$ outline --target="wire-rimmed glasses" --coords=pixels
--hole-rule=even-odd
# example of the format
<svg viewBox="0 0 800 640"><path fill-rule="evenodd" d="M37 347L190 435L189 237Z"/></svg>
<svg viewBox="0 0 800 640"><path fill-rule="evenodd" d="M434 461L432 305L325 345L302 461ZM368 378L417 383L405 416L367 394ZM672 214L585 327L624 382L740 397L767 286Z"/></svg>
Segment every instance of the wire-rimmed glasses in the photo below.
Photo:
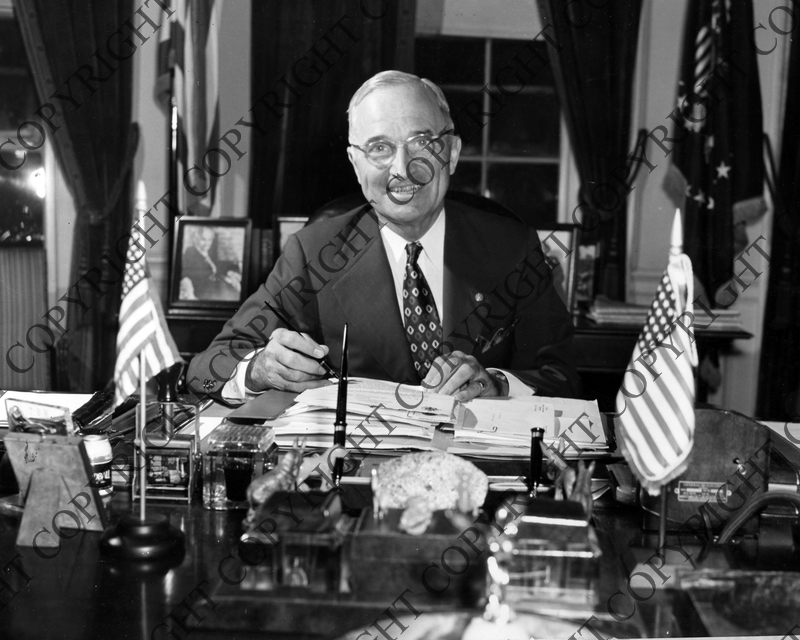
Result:
<svg viewBox="0 0 800 640"><path fill-rule="evenodd" d="M413 136L404 141L395 141L387 139L380 139L371 141L364 147L354 144L348 145L363 152L370 163L379 168L386 168L392 163L400 146L404 146L410 157L415 158L428 154L439 154L444 148L442 136L454 134L454 129L448 129L438 134L423 133Z"/></svg>

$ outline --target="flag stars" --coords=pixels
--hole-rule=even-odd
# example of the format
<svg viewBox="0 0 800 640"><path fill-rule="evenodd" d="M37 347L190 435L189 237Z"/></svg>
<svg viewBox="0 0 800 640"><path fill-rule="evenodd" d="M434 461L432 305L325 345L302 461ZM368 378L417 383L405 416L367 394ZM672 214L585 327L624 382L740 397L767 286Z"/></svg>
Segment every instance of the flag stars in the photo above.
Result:
<svg viewBox="0 0 800 640"><path fill-rule="evenodd" d="M699 189L698 192L693 198L696 202L698 202L701 207L705 204L706 200L705 194L703 193L702 189Z"/></svg>
<svg viewBox="0 0 800 640"><path fill-rule="evenodd" d="M726 164L723 160L716 168L717 176L718 180L723 178L728 179L730 178L729 174L732 168L732 166Z"/></svg>

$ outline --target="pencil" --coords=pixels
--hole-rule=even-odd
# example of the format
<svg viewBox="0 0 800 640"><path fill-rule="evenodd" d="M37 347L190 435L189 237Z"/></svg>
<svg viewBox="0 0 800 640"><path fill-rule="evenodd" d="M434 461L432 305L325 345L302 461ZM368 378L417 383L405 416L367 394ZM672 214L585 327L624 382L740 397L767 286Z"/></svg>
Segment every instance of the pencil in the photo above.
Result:
<svg viewBox="0 0 800 640"><path fill-rule="evenodd" d="M283 314L280 310L273 306L266 300L265 304L289 330L301 335L301 332L296 328L292 324ZM317 359L313 357L326 371L328 375L338 379L340 377L330 365L325 358Z"/></svg>

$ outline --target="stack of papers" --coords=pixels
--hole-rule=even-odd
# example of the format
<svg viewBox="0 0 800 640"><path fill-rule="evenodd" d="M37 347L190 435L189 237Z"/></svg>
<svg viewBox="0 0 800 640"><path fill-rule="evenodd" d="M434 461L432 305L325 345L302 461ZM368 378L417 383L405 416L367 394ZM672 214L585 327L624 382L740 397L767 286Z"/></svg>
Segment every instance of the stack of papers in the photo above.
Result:
<svg viewBox="0 0 800 640"><path fill-rule="evenodd" d="M544 428L544 441L547 446L562 437L568 444L565 457L578 457L583 453L606 451L608 446L598 406L595 401L530 396L509 398L476 398L463 404L464 413L461 420L455 424L453 444L448 447L449 453L494 458L507 458L528 457L530 453L531 429L537 427Z"/></svg>
<svg viewBox="0 0 800 640"><path fill-rule="evenodd" d="M347 448L370 450L431 450L437 424L454 422L456 403L453 397L429 392L420 387L362 378L351 378L348 383L347 418ZM306 438L306 447L328 447L332 445L333 427L336 417L338 384L305 391L298 395L295 404L287 409L278 419L267 423L274 428L276 444L290 447L296 438Z"/></svg>

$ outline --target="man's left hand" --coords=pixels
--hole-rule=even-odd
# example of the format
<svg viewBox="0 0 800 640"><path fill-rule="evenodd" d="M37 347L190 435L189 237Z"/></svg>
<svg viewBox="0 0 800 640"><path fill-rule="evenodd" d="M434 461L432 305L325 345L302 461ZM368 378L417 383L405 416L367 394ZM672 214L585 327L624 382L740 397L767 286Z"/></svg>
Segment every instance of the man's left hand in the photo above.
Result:
<svg viewBox="0 0 800 640"><path fill-rule="evenodd" d="M454 351L448 354L437 357L422 383L423 387L428 390L447 395L453 395L458 401L466 401L478 396L487 397L507 395L507 387L498 377L491 374L478 362L476 358L459 351Z"/></svg>

